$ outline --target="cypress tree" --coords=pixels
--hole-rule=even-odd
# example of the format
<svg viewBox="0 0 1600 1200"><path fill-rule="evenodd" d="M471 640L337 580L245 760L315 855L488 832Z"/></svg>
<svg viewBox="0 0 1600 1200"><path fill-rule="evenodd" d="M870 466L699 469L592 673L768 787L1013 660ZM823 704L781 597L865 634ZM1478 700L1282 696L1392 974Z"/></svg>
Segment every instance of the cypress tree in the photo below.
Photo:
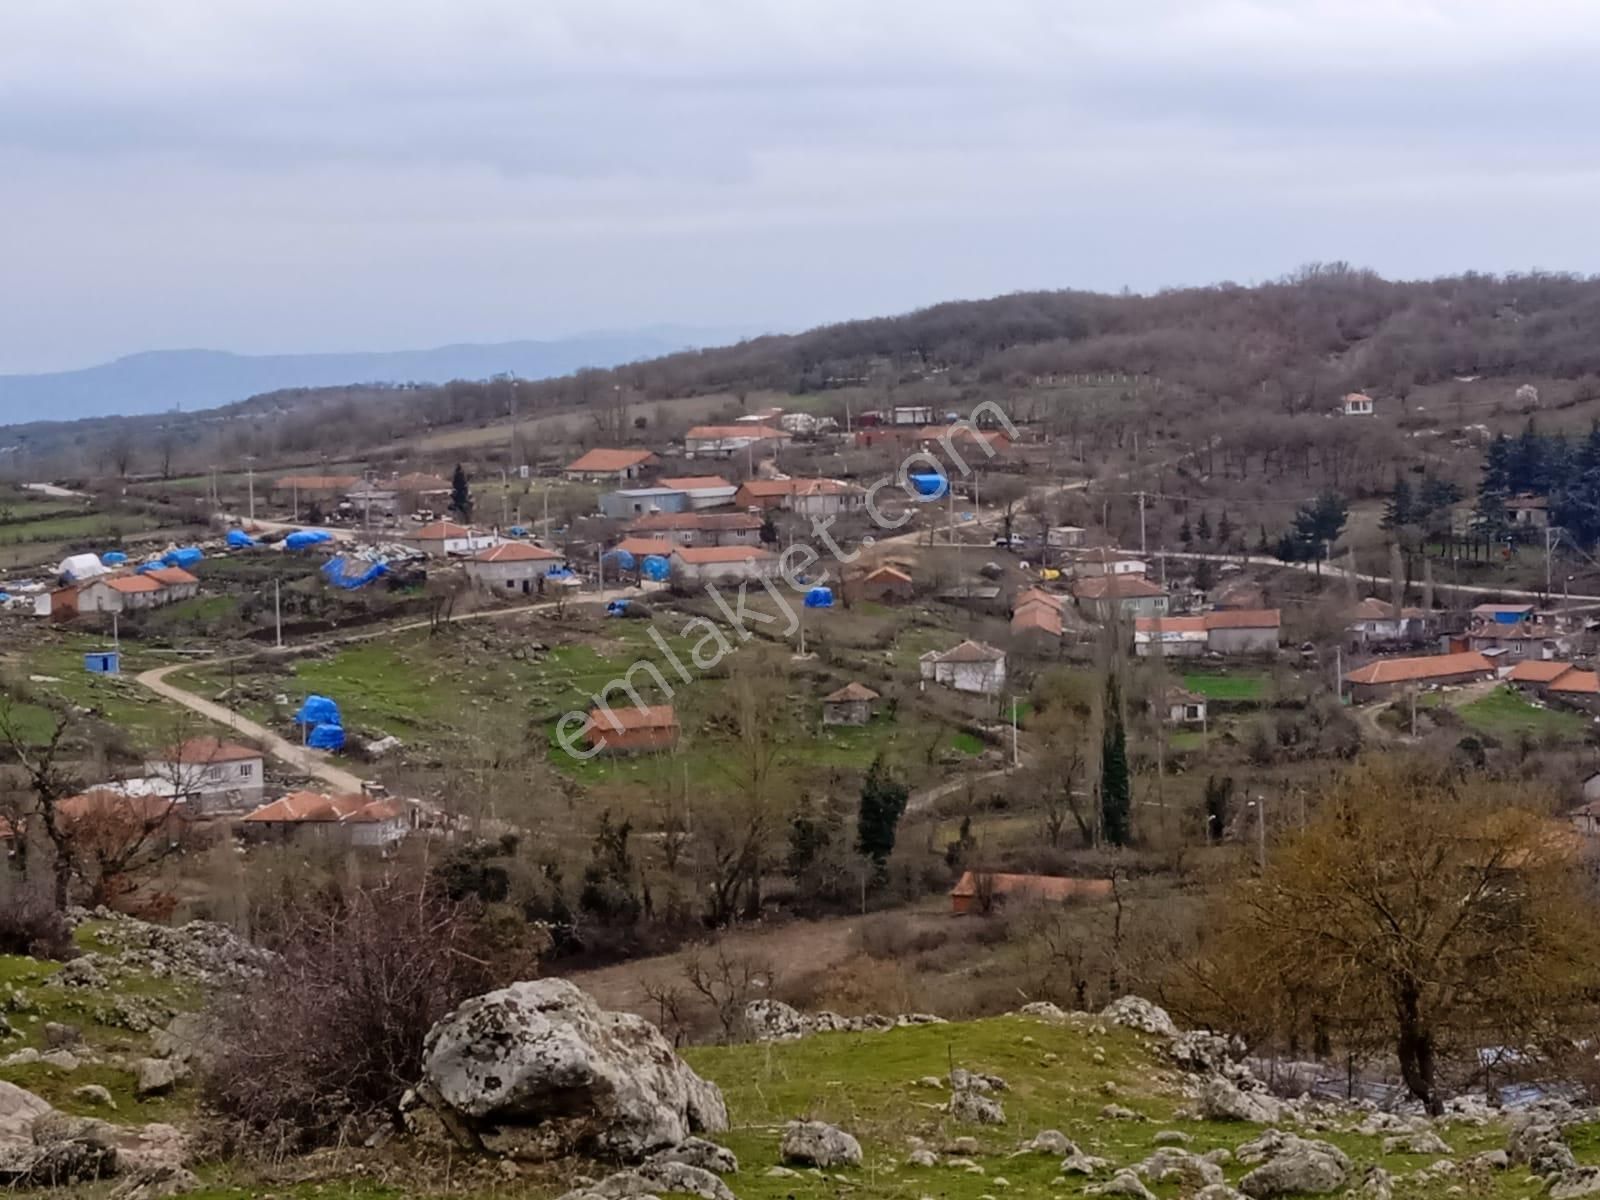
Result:
<svg viewBox="0 0 1600 1200"><path fill-rule="evenodd" d="M1120 687L1114 668L1107 675L1103 727L1100 788L1102 829L1106 843L1117 846L1127 846L1131 835L1131 790L1124 718L1121 710Z"/></svg>
<svg viewBox="0 0 1600 1200"><path fill-rule="evenodd" d="M470 520L473 506L468 480L462 465L458 463L455 467L452 478L450 508L464 521Z"/></svg>
<svg viewBox="0 0 1600 1200"><path fill-rule="evenodd" d="M874 861L881 874L894 847L898 823L904 812L909 796L908 788L890 773L880 754L873 761L862 784L858 822L858 852Z"/></svg>

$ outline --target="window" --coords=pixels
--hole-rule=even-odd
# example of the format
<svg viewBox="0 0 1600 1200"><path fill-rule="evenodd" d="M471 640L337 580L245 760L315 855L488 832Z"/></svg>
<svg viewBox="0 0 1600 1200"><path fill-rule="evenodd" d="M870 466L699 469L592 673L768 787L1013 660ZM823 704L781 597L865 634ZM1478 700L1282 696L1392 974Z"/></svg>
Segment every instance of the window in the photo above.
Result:
<svg viewBox="0 0 1600 1200"><path fill-rule="evenodd" d="M220 778L222 769L217 766L206 767L203 778L209 780L215 780Z"/></svg>
<svg viewBox="0 0 1600 1200"><path fill-rule="evenodd" d="M239 765L238 774L240 778L251 778L253 775L253 764L249 763Z"/></svg>
<svg viewBox="0 0 1600 1200"><path fill-rule="evenodd" d="M514 580L507 579L504 585L509 589L514 589L516 585Z"/></svg>

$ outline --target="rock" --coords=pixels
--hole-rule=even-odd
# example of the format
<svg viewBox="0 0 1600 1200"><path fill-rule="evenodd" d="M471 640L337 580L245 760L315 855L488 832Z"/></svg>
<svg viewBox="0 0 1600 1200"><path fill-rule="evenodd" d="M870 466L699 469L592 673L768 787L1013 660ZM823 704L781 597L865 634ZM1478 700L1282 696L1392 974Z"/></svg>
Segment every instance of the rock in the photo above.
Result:
<svg viewBox="0 0 1600 1200"><path fill-rule="evenodd" d="M1509 1156L1504 1149L1481 1152L1473 1156L1468 1160L1469 1164L1483 1169L1499 1171L1508 1169L1510 1162Z"/></svg>
<svg viewBox="0 0 1600 1200"><path fill-rule="evenodd" d="M1185 1145L1192 1142L1192 1136L1182 1131L1169 1129L1159 1131L1152 1137L1156 1145Z"/></svg>
<svg viewBox="0 0 1600 1200"><path fill-rule="evenodd" d="M1237 1069L1233 1059L1236 1052L1243 1049L1224 1036L1201 1030L1180 1032L1165 1048L1165 1055L1181 1068L1202 1075L1219 1074Z"/></svg>
<svg viewBox="0 0 1600 1200"><path fill-rule="evenodd" d="M1232 1151L1225 1147L1217 1147L1205 1152L1201 1157L1219 1166L1226 1165L1233 1161L1234 1155Z"/></svg>
<svg viewBox="0 0 1600 1200"><path fill-rule="evenodd" d="M1392 1200L1393 1192L1393 1179L1387 1171L1377 1165L1368 1168L1357 1191L1362 1200Z"/></svg>
<svg viewBox="0 0 1600 1200"><path fill-rule="evenodd" d="M1577 1165L1572 1149L1563 1141L1557 1140L1547 1142L1537 1148L1528 1161L1528 1169L1533 1175L1548 1178L1571 1172Z"/></svg>
<svg viewBox="0 0 1600 1200"><path fill-rule="evenodd" d="M1118 1104L1108 1104L1100 1110L1101 1119L1128 1121L1144 1121L1148 1119L1139 1112Z"/></svg>
<svg viewBox="0 0 1600 1200"><path fill-rule="evenodd" d="M654 1163L667 1162L677 1162L720 1174L738 1173L738 1161L733 1151L702 1138L690 1137L678 1145L657 1153L647 1161Z"/></svg>
<svg viewBox="0 0 1600 1200"><path fill-rule="evenodd" d="M933 1090L943 1090L945 1086L945 1081L937 1076L930 1075L922 1077L915 1081L915 1086Z"/></svg>
<svg viewBox="0 0 1600 1200"><path fill-rule="evenodd" d="M1431 1129L1421 1129L1402 1135L1386 1137L1381 1145L1383 1154L1449 1155L1454 1153L1453 1148Z"/></svg>
<svg viewBox="0 0 1600 1200"><path fill-rule="evenodd" d="M1239 1190L1256 1200L1299 1193L1324 1194L1337 1191L1344 1187L1350 1171L1349 1159L1338 1148L1326 1142L1286 1137L1277 1152L1260 1166L1246 1174L1239 1182Z"/></svg>
<svg viewBox="0 0 1600 1200"><path fill-rule="evenodd" d="M1166 1011L1154 1004L1137 996L1123 996L1114 1001L1099 1013L1101 1018L1113 1024L1133 1028L1143 1032L1167 1038L1178 1038L1179 1030Z"/></svg>
<svg viewBox="0 0 1600 1200"><path fill-rule="evenodd" d="M972 1156L980 1153L980 1146L976 1138L969 1135L964 1135L946 1139L941 1146L941 1151L948 1155L959 1155Z"/></svg>
<svg viewBox="0 0 1600 1200"><path fill-rule="evenodd" d="M73 1117L53 1111L35 1118L31 1130L35 1153L27 1165L26 1180L32 1186L62 1186L99 1179L114 1173L119 1165L115 1130L105 1122L90 1118Z"/></svg>
<svg viewBox="0 0 1600 1200"><path fill-rule="evenodd" d="M553 978L524 982L468 1000L430 1029L423 1047L423 1079L414 1092L458 1142L520 1157L544 1158L578 1152L625 1161L638 1161L654 1151L681 1144L694 1132L720 1132L728 1127L722 1092L686 1066L654 1026L633 1014L607 1012L569 981Z"/></svg>
<svg viewBox="0 0 1600 1200"><path fill-rule="evenodd" d="M41 1028L47 1046L54 1048L74 1046L82 1042L82 1030L76 1026L57 1022L45 1022Z"/></svg>
<svg viewBox="0 0 1600 1200"><path fill-rule="evenodd" d="M1136 1173L1156 1184L1172 1182L1180 1183L1184 1191L1196 1190L1201 1187L1225 1181L1220 1167L1186 1150L1163 1146L1133 1168Z"/></svg>
<svg viewBox="0 0 1600 1200"><path fill-rule="evenodd" d="M1544 1114L1536 1113L1522 1116L1514 1121L1508 1134L1505 1148L1511 1166L1531 1162L1535 1154L1549 1143L1563 1143L1559 1127Z"/></svg>
<svg viewBox="0 0 1600 1200"><path fill-rule="evenodd" d="M1035 1001L1026 1004L1019 1010L1021 1014L1052 1022L1065 1022L1068 1018L1067 1012L1051 1002Z"/></svg>
<svg viewBox="0 0 1600 1200"><path fill-rule="evenodd" d="M0 1142L23 1142L32 1145L32 1127L35 1120L54 1111L51 1105L35 1094L14 1084L0 1080Z"/></svg>
<svg viewBox="0 0 1600 1200"><path fill-rule="evenodd" d="M1093 1176L1109 1168L1110 1162L1106 1159L1086 1154L1080 1150L1069 1155L1060 1165L1059 1169L1063 1175L1078 1175Z"/></svg>
<svg viewBox="0 0 1600 1200"><path fill-rule="evenodd" d="M1077 1146L1060 1130L1048 1129L1039 1132L1029 1141L1023 1144L1019 1149L1019 1153L1031 1153L1048 1154L1056 1156L1067 1156L1077 1152Z"/></svg>
<svg viewBox="0 0 1600 1200"><path fill-rule="evenodd" d="M158 1167L145 1169L125 1179L110 1193L109 1200L161 1200L199 1190L202 1185L200 1180L187 1169L180 1167Z"/></svg>
<svg viewBox="0 0 1600 1200"><path fill-rule="evenodd" d="M95 1084L88 1084L73 1088L70 1094L72 1098L82 1103L98 1107L117 1108L116 1104L109 1090L103 1086Z"/></svg>
<svg viewBox="0 0 1600 1200"><path fill-rule="evenodd" d="M772 1178L795 1178L799 1176L799 1173L790 1168L779 1165L770 1166L763 1174L767 1177Z"/></svg>
<svg viewBox="0 0 1600 1200"><path fill-rule="evenodd" d="M189 1139L185 1133L173 1125L162 1123L152 1123L139 1127L117 1127L118 1165L120 1172L152 1171L163 1168L177 1168L187 1164L191 1148Z"/></svg>
<svg viewBox="0 0 1600 1200"><path fill-rule="evenodd" d="M705 1200L736 1200L734 1194L717 1176L708 1171L682 1163L651 1161L631 1170L622 1171L564 1194L559 1200L622 1200L626 1198L640 1198L666 1192L698 1196Z"/></svg>
<svg viewBox="0 0 1600 1200"><path fill-rule="evenodd" d="M0 1058L0 1068L14 1068L33 1064L40 1061L41 1055L37 1049L30 1047L26 1047Z"/></svg>
<svg viewBox="0 0 1600 1200"><path fill-rule="evenodd" d="M969 1090L981 1092L1000 1091L1007 1090L1009 1086L1003 1078L993 1074L971 1071L957 1067L951 1069L949 1075L951 1089L956 1090Z"/></svg>
<svg viewBox="0 0 1600 1200"><path fill-rule="evenodd" d="M1274 1128L1266 1130L1253 1139L1238 1145L1235 1150L1236 1159L1241 1163L1248 1165L1259 1164L1278 1152L1286 1145L1294 1140L1293 1136Z"/></svg>
<svg viewBox="0 0 1600 1200"><path fill-rule="evenodd" d="M1202 1085L1199 1098L1200 1110L1203 1117L1210 1120L1237 1121L1270 1124L1280 1120L1285 1116L1284 1104L1265 1093L1243 1091L1231 1081L1221 1076L1210 1076Z"/></svg>
<svg viewBox="0 0 1600 1200"><path fill-rule="evenodd" d="M142 1058L133 1065L137 1078L135 1086L135 1095L140 1098L164 1094L171 1091L179 1081L179 1067L174 1061L167 1059Z"/></svg>
<svg viewBox="0 0 1600 1200"><path fill-rule="evenodd" d="M953 1119L970 1123L1000 1125L1005 1124L1005 1116L1002 1105L997 1101L977 1091L964 1089L953 1092L948 1105L948 1112Z"/></svg>
<svg viewBox="0 0 1600 1200"><path fill-rule="evenodd" d="M785 1127L780 1146L783 1162L826 1169L842 1166L859 1166L862 1161L862 1149L856 1138L832 1125L816 1121L792 1121Z"/></svg>
<svg viewBox="0 0 1600 1200"><path fill-rule="evenodd" d="M809 1022L798 1010L787 1004L771 999L758 999L747 1003L744 1013L744 1021L755 1041L794 1040L805 1036L811 1032Z"/></svg>
<svg viewBox="0 0 1600 1200"><path fill-rule="evenodd" d="M1106 1182L1090 1186L1084 1189L1085 1194L1091 1195L1132 1197L1136 1200L1155 1200L1154 1195L1134 1173L1123 1169Z"/></svg>
<svg viewBox="0 0 1600 1200"><path fill-rule="evenodd" d="M1585 1196L1600 1192L1600 1167L1585 1166L1568 1169L1551 1179L1547 1193L1551 1200L1572 1200L1576 1197Z"/></svg>
<svg viewBox="0 0 1600 1200"><path fill-rule="evenodd" d="M69 1051L65 1049L56 1049L40 1055L38 1059L39 1063L50 1066L62 1071L69 1072L77 1070L81 1064L81 1060Z"/></svg>
<svg viewBox="0 0 1600 1200"><path fill-rule="evenodd" d="M906 1165L919 1168L931 1168L937 1166L938 1158L931 1150L920 1148L912 1151L906 1159Z"/></svg>
<svg viewBox="0 0 1600 1200"><path fill-rule="evenodd" d="M1242 1200L1242 1193L1224 1183L1207 1185L1195 1193L1195 1200Z"/></svg>

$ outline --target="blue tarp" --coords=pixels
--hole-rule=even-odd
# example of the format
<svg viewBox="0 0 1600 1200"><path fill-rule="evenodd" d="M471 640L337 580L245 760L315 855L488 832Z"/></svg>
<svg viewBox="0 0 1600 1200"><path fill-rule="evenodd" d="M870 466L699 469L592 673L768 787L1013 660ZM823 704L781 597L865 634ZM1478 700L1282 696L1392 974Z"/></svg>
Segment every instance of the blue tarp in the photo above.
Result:
<svg viewBox="0 0 1600 1200"><path fill-rule="evenodd" d="M644 558L641 569L644 577L652 581L659 582L667 580L670 576L670 564L667 558L657 555L651 555Z"/></svg>
<svg viewBox="0 0 1600 1200"><path fill-rule="evenodd" d="M944 496L948 489L948 480L940 473L910 473L907 478L919 497L932 499Z"/></svg>
<svg viewBox="0 0 1600 1200"><path fill-rule="evenodd" d="M564 567L558 567L547 572L545 578L549 580L557 580L566 579L572 577L574 573L571 569Z"/></svg>
<svg viewBox="0 0 1600 1200"><path fill-rule="evenodd" d="M316 724L307 736L306 743L311 748L334 751L342 750L345 743L345 733L341 726L333 723Z"/></svg>
<svg viewBox="0 0 1600 1200"><path fill-rule="evenodd" d="M240 529L233 529L228 531L226 538L227 545L232 548L249 548L257 545L256 540L247 533Z"/></svg>
<svg viewBox="0 0 1600 1200"><path fill-rule="evenodd" d="M342 723L338 706L332 699L312 694L308 696L293 718L294 722L301 725L318 725L325 724L338 725Z"/></svg>
<svg viewBox="0 0 1600 1200"><path fill-rule="evenodd" d="M819 586L810 589L803 600L806 608L831 608L833 604L833 595L831 589Z"/></svg>
<svg viewBox="0 0 1600 1200"><path fill-rule="evenodd" d="M388 572L388 566L382 562L365 564L359 572L353 575L349 573L350 567L343 556L335 556L327 561L320 570L329 584L348 590L354 590L365 586Z"/></svg>
<svg viewBox="0 0 1600 1200"><path fill-rule="evenodd" d="M330 541L332 535L324 530L298 530L286 536L282 545L291 550L298 550Z"/></svg>
<svg viewBox="0 0 1600 1200"><path fill-rule="evenodd" d="M127 563L127 555L123 552L114 550L105 552L100 555L101 562L107 566L118 566Z"/></svg>
<svg viewBox="0 0 1600 1200"><path fill-rule="evenodd" d="M508 530L510 535L516 537L527 537L529 533L528 529L519 525L513 526Z"/></svg>
<svg viewBox="0 0 1600 1200"><path fill-rule="evenodd" d="M607 603L607 613L611 616L619 616L625 614L628 608L629 602L627 598L617 598Z"/></svg>
<svg viewBox="0 0 1600 1200"><path fill-rule="evenodd" d="M0 590L0 604L7 604L11 599L10 594Z"/></svg>
<svg viewBox="0 0 1600 1200"><path fill-rule="evenodd" d="M200 562L204 557L203 552L199 547L191 546L177 549L167 552L160 560L160 566L169 567L188 568Z"/></svg>
<svg viewBox="0 0 1600 1200"><path fill-rule="evenodd" d="M1525 615L1521 610L1515 611L1498 611L1493 614L1495 623L1513 625L1520 623Z"/></svg>
<svg viewBox="0 0 1600 1200"><path fill-rule="evenodd" d="M629 551L615 549L605 554L604 561L623 570L633 570L637 564L635 558Z"/></svg>

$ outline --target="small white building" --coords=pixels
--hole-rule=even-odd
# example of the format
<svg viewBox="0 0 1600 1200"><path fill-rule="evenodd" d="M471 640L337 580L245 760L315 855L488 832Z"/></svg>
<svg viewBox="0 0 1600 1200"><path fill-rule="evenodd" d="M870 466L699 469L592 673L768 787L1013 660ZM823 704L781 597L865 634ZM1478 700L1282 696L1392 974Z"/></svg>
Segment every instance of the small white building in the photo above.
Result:
<svg viewBox="0 0 1600 1200"><path fill-rule="evenodd" d="M432 557L472 554L495 545L499 540L497 535L477 530L446 519L424 525L406 537L421 552Z"/></svg>
<svg viewBox="0 0 1600 1200"><path fill-rule="evenodd" d="M474 584L500 595L511 593L527 595L537 592L543 576L564 561L559 553L528 542L504 542L479 552L466 561L465 570L468 577Z"/></svg>
<svg viewBox="0 0 1600 1200"><path fill-rule="evenodd" d="M413 827L412 810L406 802L392 798L375 798L357 793L328 795L306 791L293 792L254 810L239 821L240 833L256 840L309 841L338 844L387 852L408 835Z"/></svg>
<svg viewBox="0 0 1600 1200"><path fill-rule="evenodd" d="M935 424L935 410L933 405L896 405L890 411L889 424L899 426L929 426Z"/></svg>
<svg viewBox="0 0 1600 1200"><path fill-rule="evenodd" d="M76 610L80 613L121 613L159 607L163 602L161 584L147 575L103 575L77 587Z"/></svg>
<svg viewBox="0 0 1600 1200"><path fill-rule="evenodd" d="M1171 687L1167 691L1163 700L1166 708L1165 717L1167 723L1184 725L1193 724L1205 724L1207 717L1207 703L1205 697L1179 687Z"/></svg>
<svg viewBox="0 0 1600 1200"><path fill-rule="evenodd" d="M1006 676L1006 657L1004 652L987 644L967 640L946 651L930 651L919 658L919 671L924 684L929 681L958 691L987 695L998 695L1004 687Z"/></svg>
<svg viewBox="0 0 1600 1200"><path fill-rule="evenodd" d="M1353 392L1344 396L1342 402L1342 414L1348 416L1370 416L1375 414L1375 408L1373 398L1363 393Z"/></svg>
<svg viewBox="0 0 1600 1200"><path fill-rule="evenodd" d="M721 476L689 476L658 479L657 486L683 493L687 500L686 508L690 511L698 511L732 504L739 488Z"/></svg>
<svg viewBox="0 0 1600 1200"><path fill-rule="evenodd" d="M1047 532L1046 542L1049 547L1057 549L1073 549L1081 546L1086 533L1085 528L1069 525L1051 527Z"/></svg>
<svg viewBox="0 0 1600 1200"><path fill-rule="evenodd" d="M208 736L189 739L165 750L144 764L145 775L164 782L173 794L197 813L208 813L225 810L247 810L260 804L264 785L264 761L262 752L254 748Z"/></svg>
<svg viewBox="0 0 1600 1200"><path fill-rule="evenodd" d="M673 579L686 584L698 584L728 581L756 580L774 575L778 568L778 555L757 546L727 545L723 546L677 547L673 551L669 560Z"/></svg>
<svg viewBox="0 0 1600 1200"><path fill-rule="evenodd" d="M1098 548L1079 551L1072 560L1072 571L1074 578L1095 578L1105 576L1146 576L1148 568L1144 561L1106 548Z"/></svg>
<svg viewBox="0 0 1600 1200"><path fill-rule="evenodd" d="M690 429L685 436L685 457L692 459L710 457L728 458L736 454L763 452L780 447L792 441L792 435L783 430L759 424L735 424L723 426L698 426Z"/></svg>

